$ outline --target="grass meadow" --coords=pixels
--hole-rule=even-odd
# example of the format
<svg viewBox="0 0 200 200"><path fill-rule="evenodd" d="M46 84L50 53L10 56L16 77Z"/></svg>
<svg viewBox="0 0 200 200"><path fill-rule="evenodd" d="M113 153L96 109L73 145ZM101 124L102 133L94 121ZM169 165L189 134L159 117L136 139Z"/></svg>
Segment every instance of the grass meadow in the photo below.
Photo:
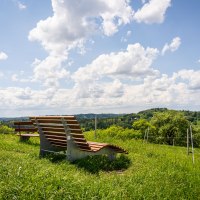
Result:
<svg viewBox="0 0 200 200"><path fill-rule="evenodd" d="M128 155L119 155L115 161L111 162L104 156L91 157L77 161L73 163L68 162L63 154L53 155L43 158L39 158L39 138L31 138L29 142L24 143L19 141L18 137L14 135L4 134L0 134L0 199L12 200L46 199L50 200L77 199L109 200L160 199L193 199L191 200L200 199L200 150L195 148L195 163L193 164L191 155L187 156L185 147L177 147L144 143L140 140L121 140L110 138L105 138L102 142L109 142L121 146L130 152ZM86 138L93 140L91 132Z"/></svg>

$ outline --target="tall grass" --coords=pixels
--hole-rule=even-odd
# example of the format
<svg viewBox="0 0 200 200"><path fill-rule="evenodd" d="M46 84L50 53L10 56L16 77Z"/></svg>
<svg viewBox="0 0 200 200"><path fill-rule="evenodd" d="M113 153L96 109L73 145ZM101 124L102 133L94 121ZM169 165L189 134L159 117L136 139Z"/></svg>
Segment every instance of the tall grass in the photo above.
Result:
<svg viewBox="0 0 200 200"><path fill-rule="evenodd" d="M103 199L107 200L114 199L118 200L123 199L186 199L200 199L200 153L199 149L195 149L195 164L192 164L192 160L191 155L187 156L185 147L176 147L144 143L139 140L123 140L109 138L105 138L104 142L109 142L121 146L130 152L127 156L119 156L114 163L109 163L104 156L88 158L72 163L68 162L63 155L50 156L40 159L38 155L39 151L39 142L38 138L31 138L30 142L24 143L19 142L19 137L12 135L6 135L0 134L0 199L4 200L17 199L17 200L42 199ZM86 137L92 141L93 135L90 134Z"/></svg>

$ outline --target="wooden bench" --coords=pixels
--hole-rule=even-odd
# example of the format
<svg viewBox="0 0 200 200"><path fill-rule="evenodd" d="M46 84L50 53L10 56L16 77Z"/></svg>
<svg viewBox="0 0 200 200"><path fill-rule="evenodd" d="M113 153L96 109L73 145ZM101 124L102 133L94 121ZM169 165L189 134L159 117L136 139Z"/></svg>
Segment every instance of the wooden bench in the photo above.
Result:
<svg viewBox="0 0 200 200"><path fill-rule="evenodd" d="M120 147L111 144L94 142L86 141L82 131L78 122L74 116L41 116L39 117L30 117L30 119L34 125L38 128L38 130L40 137L40 156L44 156L47 152L58 152L62 151L66 152L67 158L68 160L73 161L91 155L99 155L106 154L111 160L114 159L117 153L128 153Z"/></svg>
<svg viewBox="0 0 200 200"><path fill-rule="evenodd" d="M35 127L31 121L18 121L14 122L14 124L15 133L17 133L17 137L18 136L20 137L20 141L25 141L29 140L30 137L39 137L39 134L32 134L36 132L37 132L37 128Z"/></svg>

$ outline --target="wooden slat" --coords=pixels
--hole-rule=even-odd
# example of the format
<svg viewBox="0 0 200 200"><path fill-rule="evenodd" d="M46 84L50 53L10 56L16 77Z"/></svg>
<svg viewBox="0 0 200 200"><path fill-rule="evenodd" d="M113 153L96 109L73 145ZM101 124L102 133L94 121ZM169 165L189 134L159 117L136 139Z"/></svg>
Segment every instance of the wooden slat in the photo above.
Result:
<svg viewBox="0 0 200 200"><path fill-rule="evenodd" d="M94 148L91 148L91 150L96 152L97 151L101 150L101 148L96 148L98 149Z"/></svg>
<svg viewBox="0 0 200 200"><path fill-rule="evenodd" d="M83 136L83 137L85 136L81 133L69 133L73 136L71 137L77 137L75 136L79 137L77 136Z"/></svg>
<svg viewBox="0 0 200 200"><path fill-rule="evenodd" d="M33 117L35 116L30 117L30 119L59 119L63 118L69 120L75 120L75 116L68 116L64 115L66 116L41 116L37 117L39 116Z"/></svg>
<svg viewBox="0 0 200 200"><path fill-rule="evenodd" d="M104 143L89 142L88 141L90 148L91 146L91 149L95 151L98 150L102 149L102 148L106 147L110 148L119 153L129 153L122 148L117 146Z"/></svg>
<svg viewBox="0 0 200 200"><path fill-rule="evenodd" d="M75 124L79 125L78 121L76 120L65 120L69 126L71 124Z"/></svg>
<svg viewBox="0 0 200 200"><path fill-rule="evenodd" d="M59 133L59 132L55 135L54 133L50 132L44 132L44 135L48 135L57 136L62 136L66 137L66 133Z"/></svg>
<svg viewBox="0 0 200 200"><path fill-rule="evenodd" d="M73 141L77 144L81 144L85 145L85 144L89 146L87 143L88 142L82 141Z"/></svg>
<svg viewBox="0 0 200 200"><path fill-rule="evenodd" d="M92 148L102 148L107 146L105 145L90 145L90 144L88 145Z"/></svg>
<svg viewBox="0 0 200 200"><path fill-rule="evenodd" d="M48 141L52 144L57 145L65 147L67 147L67 143L58 142L54 141Z"/></svg>
<svg viewBox="0 0 200 200"><path fill-rule="evenodd" d="M51 128L49 127L54 128L63 128L63 125L61 124L40 124L38 125L43 128L47 127L45 128ZM35 122L34 125L36 125L37 126Z"/></svg>
<svg viewBox="0 0 200 200"><path fill-rule="evenodd" d="M52 132L50 131L55 132L53 131L58 132L65 132L65 131L64 127L60 127L54 126L48 127L48 125L44 126L40 126L43 128L41 129L45 131L49 131ZM82 130L77 127L79 126L75 126L72 128L69 127L69 130L73 133L82 133Z"/></svg>
<svg viewBox="0 0 200 200"><path fill-rule="evenodd" d="M83 142L87 143L86 139L84 138L73 138L75 142Z"/></svg>
<svg viewBox="0 0 200 200"><path fill-rule="evenodd" d="M54 142L54 143L67 145L67 142L62 140L61 142L61 140L57 140L54 138L48 138L49 143L50 142Z"/></svg>
<svg viewBox="0 0 200 200"><path fill-rule="evenodd" d="M67 125L70 129L74 129L77 130L77 129L81 130L80 125L78 124L67 124Z"/></svg>
<svg viewBox="0 0 200 200"><path fill-rule="evenodd" d="M19 125L17 126L22 125L32 125L34 124L30 121L18 121L14 122L14 125L16 126Z"/></svg>
<svg viewBox="0 0 200 200"><path fill-rule="evenodd" d="M49 141L59 142L63 143L67 143L68 142L64 139L60 139L48 138Z"/></svg>
<svg viewBox="0 0 200 200"><path fill-rule="evenodd" d="M58 135L54 136L56 135L45 134L46 137L48 138L57 139L66 140L66 136L56 136Z"/></svg>
<svg viewBox="0 0 200 200"><path fill-rule="evenodd" d="M62 119L37 119L38 123L42 123L47 124L45 123L49 124L51 123L56 124L54 123L62 124ZM64 120L67 124L68 125L79 125L78 121L76 120ZM31 120L34 122L35 124L35 120Z"/></svg>
<svg viewBox="0 0 200 200"><path fill-rule="evenodd" d="M48 124L62 124L62 120L60 119L37 119L38 124L39 123Z"/></svg>
<svg viewBox="0 0 200 200"><path fill-rule="evenodd" d="M89 141L87 142L90 144L94 144L105 145L110 145L107 143L95 142Z"/></svg>
<svg viewBox="0 0 200 200"><path fill-rule="evenodd" d="M51 144L54 146L62 148L66 150L67 149L67 145L64 145L60 144L62 145L56 144L52 142Z"/></svg>
<svg viewBox="0 0 200 200"><path fill-rule="evenodd" d="M84 138L84 136L79 134L75 135L72 135L72 138L74 139L78 138L76 139L80 138Z"/></svg>
<svg viewBox="0 0 200 200"><path fill-rule="evenodd" d="M71 134L82 134L83 136L82 131L81 129L71 129L70 132L71 130Z"/></svg>
<svg viewBox="0 0 200 200"><path fill-rule="evenodd" d="M39 137L39 134L15 134L18 136L31 137Z"/></svg>
<svg viewBox="0 0 200 200"><path fill-rule="evenodd" d="M62 134L61 132L57 132L49 131L43 131L44 135L45 134L57 135ZM65 134L66 136L66 133ZM64 134L63 133L63 135L64 135Z"/></svg>
<svg viewBox="0 0 200 200"><path fill-rule="evenodd" d="M50 143L58 146L63 146L61 147L67 148L67 144L59 143L52 141L50 141Z"/></svg>
<svg viewBox="0 0 200 200"><path fill-rule="evenodd" d="M93 144L88 142L90 146L107 146L107 144L95 143Z"/></svg>
<svg viewBox="0 0 200 200"><path fill-rule="evenodd" d="M37 132L37 129L35 128L25 128L21 127L23 128L19 127L21 128L15 128L15 132Z"/></svg>
<svg viewBox="0 0 200 200"><path fill-rule="evenodd" d="M43 127L42 129L43 131L47 131L47 132L49 131L52 132L50 131L54 132L58 132L65 133L65 130L63 126L62 128L56 127Z"/></svg>

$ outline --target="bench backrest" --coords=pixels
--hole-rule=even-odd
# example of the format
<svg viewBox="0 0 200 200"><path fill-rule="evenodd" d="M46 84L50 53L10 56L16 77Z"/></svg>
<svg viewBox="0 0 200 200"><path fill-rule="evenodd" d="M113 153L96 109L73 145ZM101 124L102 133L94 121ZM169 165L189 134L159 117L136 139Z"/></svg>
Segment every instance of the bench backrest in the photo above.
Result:
<svg viewBox="0 0 200 200"><path fill-rule="evenodd" d="M56 147L64 150L67 149L67 140L73 140L74 143L78 146L80 150L87 151L91 150L84 136L80 126L78 122L74 116L43 116L41 117L30 117L30 119L35 126L37 126L39 132L41 136L44 135L45 137L51 144L52 145Z"/></svg>
<svg viewBox="0 0 200 200"><path fill-rule="evenodd" d="M14 127L16 133L17 131L20 135L22 132L30 133L30 132L34 133L32 132L37 132L37 128L35 127L31 121L16 121L15 123L14 121Z"/></svg>

